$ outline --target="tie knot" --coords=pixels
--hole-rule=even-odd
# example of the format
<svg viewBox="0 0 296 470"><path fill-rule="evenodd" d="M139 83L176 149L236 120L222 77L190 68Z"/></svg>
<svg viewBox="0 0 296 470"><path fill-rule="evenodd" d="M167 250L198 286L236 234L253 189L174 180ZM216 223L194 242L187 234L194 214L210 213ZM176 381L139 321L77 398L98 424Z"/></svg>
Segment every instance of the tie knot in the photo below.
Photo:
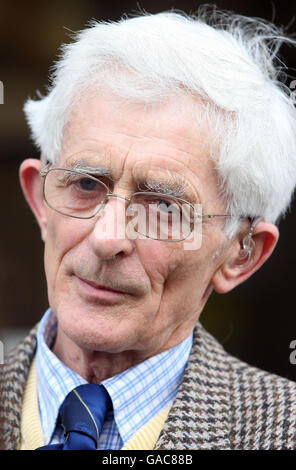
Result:
<svg viewBox="0 0 296 470"><path fill-rule="evenodd" d="M107 391L103 386L94 384L86 384L77 387L68 394L65 399L60 408L59 414L66 437L72 432L80 433L93 439L96 447L98 446L98 442L105 418L108 406L111 402L110 397Z"/></svg>

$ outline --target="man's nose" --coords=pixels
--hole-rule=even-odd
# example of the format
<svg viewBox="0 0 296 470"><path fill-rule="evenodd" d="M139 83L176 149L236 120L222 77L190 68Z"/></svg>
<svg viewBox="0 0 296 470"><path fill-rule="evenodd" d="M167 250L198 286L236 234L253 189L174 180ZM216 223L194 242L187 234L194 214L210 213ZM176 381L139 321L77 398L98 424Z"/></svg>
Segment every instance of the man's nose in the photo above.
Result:
<svg viewBox="0 0 296 470"><path fill-rule="evenodd" d="M96 220L93 230L90 236L90 242L97 255L103 260L107 260L115 257L119 255L126 256L131 254L134 249L134 241L127 238L126 231L126 216L127 198L120 196L118 197L110 197L104 206L95 218Z"/></svg>

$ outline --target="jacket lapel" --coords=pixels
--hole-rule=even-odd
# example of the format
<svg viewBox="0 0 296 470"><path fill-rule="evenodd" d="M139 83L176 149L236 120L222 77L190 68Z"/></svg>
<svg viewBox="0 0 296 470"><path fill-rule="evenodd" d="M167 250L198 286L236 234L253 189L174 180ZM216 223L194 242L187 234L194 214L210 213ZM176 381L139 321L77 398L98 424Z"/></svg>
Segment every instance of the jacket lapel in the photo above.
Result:
<svg viewBox="0 0 296 470"><path fill-rule="evenodd" d="M36 345L36 335L37 325L19 346L18 346L4 359L4 365L0 367L0 449L10 450L14 450L18 448L20 440L20 423L22 403L23 394L26 381L32 359L35 353Z"/></svg>
<svg viewBox="0 0 296 470"><path fill-rule="evenodd" d="M230 441L229 437L230 429L230 370L226 359L227 355L224 350L214 338L206 332L200 323L195 327L193 348L184 374L183 381L161 433L155 448L164 450L175 449L213 449L225 450L230 449Z"/></svg>

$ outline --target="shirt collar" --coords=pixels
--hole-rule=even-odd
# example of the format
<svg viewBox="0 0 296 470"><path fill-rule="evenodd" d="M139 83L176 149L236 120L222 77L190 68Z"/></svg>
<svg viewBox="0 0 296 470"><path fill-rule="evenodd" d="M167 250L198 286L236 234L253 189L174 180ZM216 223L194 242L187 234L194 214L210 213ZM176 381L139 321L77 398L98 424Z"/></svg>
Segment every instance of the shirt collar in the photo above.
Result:
<svg viewBox="0 0 296 470"><path fill-rule="evenodd" d="M172 403L176 395L182 380L182 376L189 356L192 344L192 335L191 335L180 344L162 353L156 355L117 375L102 382L112 398L114 410L114 417L124 443L128 441L136 431L150 420L160 411Z"/></svg>

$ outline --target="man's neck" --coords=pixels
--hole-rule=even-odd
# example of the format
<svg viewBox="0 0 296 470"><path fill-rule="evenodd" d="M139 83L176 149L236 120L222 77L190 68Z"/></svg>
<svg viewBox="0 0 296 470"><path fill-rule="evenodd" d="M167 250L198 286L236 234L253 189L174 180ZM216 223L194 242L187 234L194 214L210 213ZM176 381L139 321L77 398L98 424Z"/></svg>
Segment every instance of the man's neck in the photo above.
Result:
<svg viewBox="0 0 296 470"><path fill-rule="evenodd" d="M165 351L180 343L191 334L191 330L185 331L183 329L172 336L169 341L164 343L163 347L153 350L129 350L116 353L86 349L79 346L68 337L62 330L58 328L55 342L52 347L53 353L70 369L78 374L88 382L97 384L126 370L155 355Z"/></svg>
<svg viewBox="0 0 296 470"><path fill-rule="evenodd" d="M67 340L62 342L57 339L52 350L52 351L67 367L75 372L85 379L87 382L99 384L104 380L118 374L142 361L146 358L144 356L142 360L138 355L130 351L127 351L123 353L112 353L114 354L98 351L91 351L83 349L74 344L68 347Z"/></svg>

